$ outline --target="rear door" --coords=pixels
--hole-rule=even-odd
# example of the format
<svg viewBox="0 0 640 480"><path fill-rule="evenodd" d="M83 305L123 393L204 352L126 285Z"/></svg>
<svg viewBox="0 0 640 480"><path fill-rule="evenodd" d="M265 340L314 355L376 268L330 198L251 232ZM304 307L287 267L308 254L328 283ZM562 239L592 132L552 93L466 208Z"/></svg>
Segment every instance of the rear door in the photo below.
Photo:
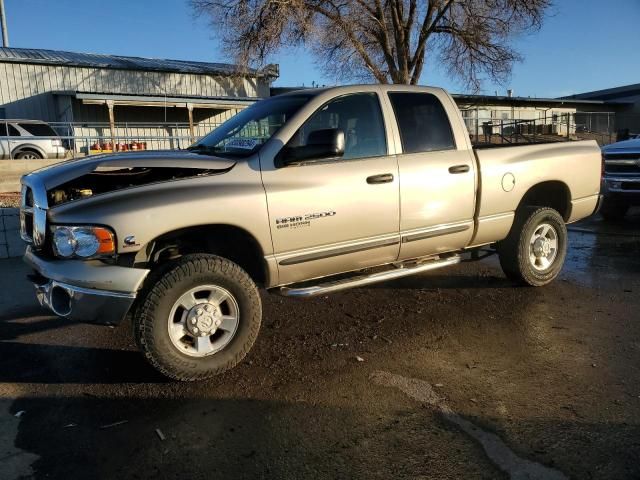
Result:
<svg viewBox="0 0 640 480"><path fill-rule="evenodd" d="M288 142L287 147L304 146L311 132L326 129L342 129L345 135L345 152L343 157L309 161L281 167L263 168L262 174L267 197L274 250L281 284L285 284L395 261L399 251L399 192L398 169L395 156L389 154L388 141L378 94L374 92L360 92L336 97L321 105L302 125Z"/></svg>
<svg viewBox="0 0 640 480"><path fill-rule="evenodd" d="M388 96L396 118L402 151L398 158L401 185L400 220L401 246L399 259L409 259L421 256L460 249L468 245L473 235L476 183L475 161L469 143L459 134L457 139L449 119L459 117L459 113L447 96L415 91L389 91Z"/></svg>

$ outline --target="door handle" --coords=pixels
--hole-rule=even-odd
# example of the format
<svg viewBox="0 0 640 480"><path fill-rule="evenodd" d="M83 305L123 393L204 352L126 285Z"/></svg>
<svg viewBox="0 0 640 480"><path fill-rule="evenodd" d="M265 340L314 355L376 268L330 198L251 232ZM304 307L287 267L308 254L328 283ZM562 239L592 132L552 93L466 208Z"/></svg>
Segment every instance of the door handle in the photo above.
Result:
<svg viewBox="0 0 640 480"><path fill-rule="evenodd" d="M448 168L449 173L454 174L464 173L469 172L470 168L469 165L455 165Z"/></svg>
<svg viewBox="0 0 640 480"><path fill-rule="evenodd" d="M366 180L368 184L377 184L388 183L392 182L394 178L393 174L389 173L385 173L387 174L381 174L377 175L369 176Z"/></svg>

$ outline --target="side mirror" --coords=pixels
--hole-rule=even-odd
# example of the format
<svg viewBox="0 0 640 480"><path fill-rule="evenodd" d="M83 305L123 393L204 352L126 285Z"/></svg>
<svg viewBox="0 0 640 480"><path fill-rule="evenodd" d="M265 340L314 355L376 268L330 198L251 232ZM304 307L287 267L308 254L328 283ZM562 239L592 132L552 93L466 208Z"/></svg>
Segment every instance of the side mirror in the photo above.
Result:
<svg viewBox="0 0 640 480"><path fill-rule="evenodd" d="M345 146L345 135L342 129L323 129L313 131L308 135L307 145L296 147L285 147L281 153L281 164L285 165L310 160L318 160L336 157L340 157L344 154Z"/></svg>

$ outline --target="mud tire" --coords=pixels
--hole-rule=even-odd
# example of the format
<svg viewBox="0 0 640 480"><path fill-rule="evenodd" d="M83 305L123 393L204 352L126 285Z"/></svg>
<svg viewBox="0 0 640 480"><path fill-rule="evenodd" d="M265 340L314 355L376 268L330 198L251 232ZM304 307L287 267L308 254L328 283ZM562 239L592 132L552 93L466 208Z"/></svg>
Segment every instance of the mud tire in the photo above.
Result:
<svg viewBox="0 0 640 480"><path fill-rule="evenodd" d="M555 210L550 208L526 207L517 211L514 223L507 237L497 244L497 248L502 269L507 277L518 284L537 287L545 285L553 281L560 273L566 257L568 239L566 226L563 217ZM558 251L550 266L544 270L535 269L530 259L531 238L538 227L543 224L549 224L554 228L557 234Z"/></svg>
<svg viewBox="0 0 640 480"><path fill-rule="evenodd" d="M257 338L261 323L262 313L261 299L256 285L245 271L236 264L224 258L208 254L193 254L182 257L159 274L152 277L134 313L133 318L135 341L147 359L156 369L169 378L182 381L194 381L209 378L222 373L234 367L245 357ZM192 357L181 352L171 341L168 331L168 319L174 303L185 291L203 284L216 284L228 290L235 298L239 306L240 316L238 328L230 343L218 352L206 357Z"/></svg>

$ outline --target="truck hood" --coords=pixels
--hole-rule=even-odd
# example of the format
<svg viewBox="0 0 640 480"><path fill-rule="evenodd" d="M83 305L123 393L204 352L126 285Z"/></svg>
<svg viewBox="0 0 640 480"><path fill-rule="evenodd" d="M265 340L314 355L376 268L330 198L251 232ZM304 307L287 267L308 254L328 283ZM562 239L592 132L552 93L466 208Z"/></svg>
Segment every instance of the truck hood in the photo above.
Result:
<svg viewBox="0 0 640 480"><path fill-rule="evenodd" d="M129 169L137 170L162 169L173 172L182 170L194 173L198 171L210 171L215 172L228 171L235 165L237 161L185 151L145 151L137 152L100 155L64 162L40 169L30 173L25 177L37 176L47 190L51 189L83 176L104 169L115 171Z"/></svg>
<svg viewBox="0 0 640 480"><path fill-rule="evenodd" d="M640 153L640 139L631 139L604 146L602 149L603 153L611 154L620 153Z"/></svg>

